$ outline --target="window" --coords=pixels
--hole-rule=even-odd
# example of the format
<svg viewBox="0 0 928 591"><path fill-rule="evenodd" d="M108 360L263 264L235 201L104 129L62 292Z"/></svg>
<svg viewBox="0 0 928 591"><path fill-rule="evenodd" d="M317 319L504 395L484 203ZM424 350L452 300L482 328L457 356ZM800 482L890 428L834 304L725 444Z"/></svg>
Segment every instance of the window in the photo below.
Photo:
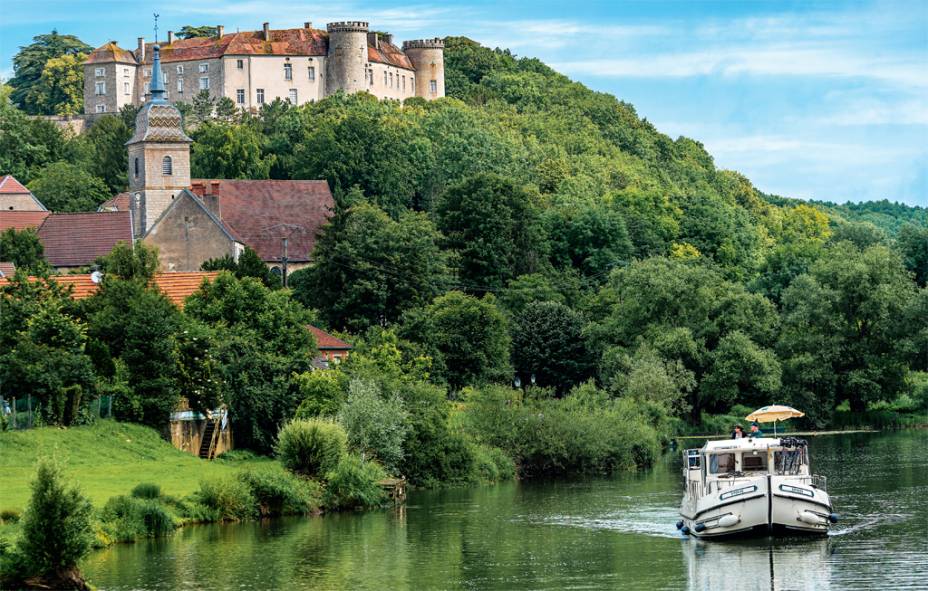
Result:
<svg viewBox="0 0 928 591"><path fill-rule="evenodd" d="M102 113L106 112L106 108L105 104L100 104L96 105L96 112L98 113Z"/></svg>
<svg viewBox="0 0 928 591"><path fill-rule="evenodd" d="M437 96L437 81L435 80L430 80L429 86L430 90L430 94L433 96Z"/></svg>
<svg viewBox="0 0 928 591"><path fill-rule="evenodd" d="M106 93L106 86L105 81L101 81L99 82L95 82L95 94L98 95L105 95Z"/></svg>
<svg viewBox="0 0 928 591"><path fill-rule="evenodd" d="M139 174L139 159L136 157L134 160L134 174L135 178L138 178Z"/></svg>
<svg viewBox="0 0 928 591"><path fill-rule="evenodd" d="M309 66L308 69L308 78L311 82L315 80L315 67L313 66Z"/></svg>
<svg viewBox="0 0 928 591"><path fill-rule="evenodd" d="M718 474L732 472L735 470L735 453L723 453L721 454L714 454L710 456L710 474Z"/></svg>
<svg viewBox="0 0 928 591"><path fill-rule="evenodd" d="M145 82L144 85L144 94L149 94L150 90L150 82Z"/></svg>
<svg viewBox="0 0 928 591"><path fill-rule="evenodd" d="M173 164L171 156L164 156L162 163L162 175L169 176L173 174Z"/></svg>
<svg viewBox="0 0 928 591"><path fill-rule="evenodd" d="M404 93L406 89L406 79L405 75L403 76L402 77L402 89Z"/></svg>
<svg viewBox="0 0 928 591"><path fill-rule="evenodd" d="M257 101L255 101L259 104L264 104L265 100L264 89L257 89L256 92L256 97Z"/></svg>
<svg viewBox="0 0 928 591"><path fill-rule="evenodd" d="M289 89L289 94L288 99L291 104L296 105L298 102L298 93L297 89Z"/></svg>
<svg viewBox="0 0 928 591"><path fill-rule="evenodd" d="M130 93L130 86L129 82L124 82L124 93L125 95L129 95Z"/></svg>
<svg viewBox="0 0 928 591"><path fill-rule="evenodd" d="M105 69L101 67L97 67L99 68L95 68L95 76L100 77L104 76L105 74Z"/></svg>
<svg viewBox="0 0 928 591"><path fill-rule="evenodd" d="M168 76L165 74L164 73L162 69L162 72L163 84L167 85L169 82Z"/></svg>
<svg viewBox="0 0 928 591"><path fill-rule="evenodd" d="M200 63L199 66L199 72L202 73L207 73L209 70L209 64L207 63Z"/></svg>
<svg viewBox="0 0 928 591"><path fill-rule="evenodd" d="M287 63L285 64L284 65L284 76L285 80L292 80L292 64L288 63Z"/></svg>
<svg viewBox="0 0 928 591"><path fill-rule="evenodd" d="M388 81L388 75L386 71L384 73L384 85L386 88Z"/></svg>
<svg viewBox="0 0 928 591"><path fill-rule="evenodd" d="M202 90L208 90L210 86L208 77L201 77L199 80L199 89Z"/></svg>
<svg viewBox="0 0 928 591"><path fill-rule="evenodd" d="M237 89L236 92L236 102L241 105L244 105L245 101L245 90L243 89Z"/></svg>
<svg viewBox="0 0 928 591"><path fill-rule="evenodd" d="M184 73L184 66L182 65L177 65L176 68L176 73L179 75L183 75Z"/></svg>
<svg viewBox="0 0 928 591"><path fill-rule="evenodd" d="M129 77L130 75L130 73L129 68L123 68L123 73L124 77Z"/></svg>
<svg viewBox="0 0 928 591"><path fill-rule="evenodd" d="M242 59L237 59L236 62L236 68L240 70L244 69L244 60Z"/></svg>
<svg viewBox="0 0 928 591"><path fill-rule="evenodd" d="M369 82L370 86L373 86L374 82L374 74L373 70L369 70L368 73L369 78Z"/></svg>
<svg viewBox="0 0 928 591"><path fill-rule="evenodd" d="M755 455L746 453L742 455L742 471L766 471L767 467L767 458L766 453Z"/></svg>
<svg viewBox="0 0 928 591"><path fill-rule="evenodd" d="M392 89L394 80L393 78L393 72L389 73L389 85Z"/></svg>
<svg viewBox="0 0 928 591"><path fill-rule="evenodd" d="M176 89L179 94L183 94L183 79L179 77L176 83Z"/></svg>

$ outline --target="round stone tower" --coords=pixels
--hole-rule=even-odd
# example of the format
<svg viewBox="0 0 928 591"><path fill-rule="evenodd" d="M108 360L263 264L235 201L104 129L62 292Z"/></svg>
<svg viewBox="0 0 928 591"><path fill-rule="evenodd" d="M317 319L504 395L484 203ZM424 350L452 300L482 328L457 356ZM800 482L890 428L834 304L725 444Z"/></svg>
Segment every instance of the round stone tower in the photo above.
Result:
<svg viewBox="0 0 928 591"><path fill-rule="evenodd" d="M350 93L367 90L365 66L368 62L368 44L367 39L368 23L359 21L330 23L326 26L329 36L328 54L326 61L326 94L330 95L340 90Z"/></svg>
<svg viewBox="0 0 928 591"><path fill-rule="evenodd" d="M403 45L403 50L412 63L416 71L416 95L431 100L445 96L444 69L443 55L444 41L440 38L405 41Z"/></svg>

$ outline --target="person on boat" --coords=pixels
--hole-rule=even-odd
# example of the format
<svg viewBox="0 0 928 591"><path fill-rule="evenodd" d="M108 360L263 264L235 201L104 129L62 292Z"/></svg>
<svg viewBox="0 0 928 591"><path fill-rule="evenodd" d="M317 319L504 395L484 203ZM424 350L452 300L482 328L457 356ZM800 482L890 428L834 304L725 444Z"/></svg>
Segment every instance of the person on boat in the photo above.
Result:
<svg viewBox="0 0 928 591"><path fill-rule="evenodd" d="M763 432L760 428L758 423L756 421L752 423L750 430L750 437L763 437Z"/></svg>
<svg viewBox="0 0 928 591"><path fill-rule="evenodd" d="M737 439L744 438L745 434L744 434L742 426L739 424L735 426L731 436L732 439Z"/></svg>

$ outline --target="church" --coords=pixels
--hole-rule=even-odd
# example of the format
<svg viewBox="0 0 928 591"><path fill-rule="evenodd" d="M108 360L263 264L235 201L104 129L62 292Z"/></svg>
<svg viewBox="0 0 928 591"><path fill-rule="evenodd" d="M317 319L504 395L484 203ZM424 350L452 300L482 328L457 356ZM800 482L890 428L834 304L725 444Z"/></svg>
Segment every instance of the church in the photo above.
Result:
<svg viewBox="0 0 928 591"><path fill-rule="evenodd" d="M118 195L101 206L100 211L129 213L134 238L158 247L162 272L196 272L206 260L228 256L237 259L247 245L276 273L283 275L308 265L317 234L333 213L335 204L327 182L323 180L254 180L190 179L190 139L183 130L181 113L167 100L160 65L160 49L156 44L152 49L153 71L149 99L136 116L135 135L127 142L129 191Z"/></svg>

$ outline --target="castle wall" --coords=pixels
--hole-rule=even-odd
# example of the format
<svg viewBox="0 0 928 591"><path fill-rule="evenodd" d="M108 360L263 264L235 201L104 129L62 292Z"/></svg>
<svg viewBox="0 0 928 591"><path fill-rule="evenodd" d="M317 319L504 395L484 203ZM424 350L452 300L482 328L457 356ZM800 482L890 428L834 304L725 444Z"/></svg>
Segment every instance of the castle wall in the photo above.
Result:
<svg viewBox="0 0 928 591"><path fill-rule="evenodd" d="M171 61L162 61L162 70L166 91L166 99L172 103L184 102L191 103L196 95L200 92L200 78L207 78L209 82L209 91L212 98L217 99L222 96L223 76L223 59L205 59L203 60ZM137 99L137 104L142 104L149 89L151 78L151 63L139 68L138 80L139 92ZM207 66L207 72L203 73L199 71L201 63Z"/></svg>
<svg viewBox="0 0 928 591"><path fill-rule="evenodd" d="M128 104L134 104L136 93L136 66L113 62L100 64L84 64L84 113L90 115L99 113L98 106L102 106L105 113L116 113L124 106ZM98 82L103 82L105 86L105 93L101 95L96 94L96 87ZM97 73L101 68L104 74L98 77Z"/></svg>
<svg viewBox="0 0 928 591"><path fill-rule="evenodd" d="M431 100L437 99L445 96L443 49L444 42L440 39L429 39L425 40L409 41L405 42L403 48L407 56L416 68L416 95Z"/></svg>
<svg viewBox="0 0 928 591"><path fill-rule="evenodd" d="M264 90L264 103L271 103L274 99L289 100L291 90L297 91L296 104L321 100L325 95L326 69L326 58L322 56L284 56L269 55L265 56L227 56L223 61L224 76L222 94L235 101L238 108L261 108L257 100L258 89ZM285 72L285 64L291 64L292 80L286 80ZM237 93L240 89L244 91L245 103L240 105L237 101ZM313 69L314 78L310 80L310 68ZM242 68L238 69L238 60L242 60Z"/></svg>
<svg viewBox="0 0 928 591"><path fill-rule="evenodd" d="M415 72L407 69L380 63L370 63L369 70L368 91L378 98L402 100L416 95L415 86Z"/></svg>
<svg viewBox="0 0 928 591"><path fill-rule="evenodd" d="M368 42L367 38L368 26L367 22L346 22L342 23L329 23L327 27L329 35L329 44L326 65L326 96L341 90L351 93L367 90L368 84L365 66L368 56Z"/></svg>

